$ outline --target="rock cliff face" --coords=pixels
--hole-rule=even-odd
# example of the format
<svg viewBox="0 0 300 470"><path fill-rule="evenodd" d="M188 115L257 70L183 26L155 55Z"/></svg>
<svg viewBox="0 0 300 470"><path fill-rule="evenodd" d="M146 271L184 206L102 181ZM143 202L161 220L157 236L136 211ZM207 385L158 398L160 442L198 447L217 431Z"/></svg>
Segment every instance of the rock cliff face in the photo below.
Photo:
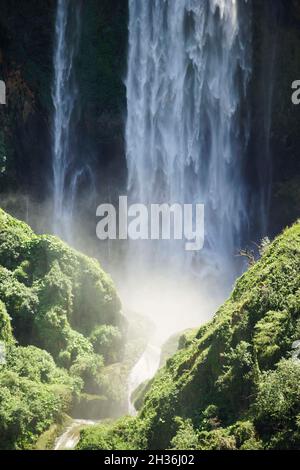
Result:
<svg viewBox="0 0 300 470"><path fill-rule="evenodd" d="M49 190L50 158L51 141L50 136L49 115L51 107L50 86L52 74L52 38L55 7L55 1L31 2L5 1L1 0L0 5L1 10L0 29L0 74L7 87L7 106L0 106L0 133L2 168L0 179L1 192L16 191L22 193L30 192L35 196L43 197L44 192Z"/></svg>
<svg viewBox="0 0 300 470"><path fill-rule="evenodd" d="M271 144L273 171L273 184L270 220L271 226L275 232L287 224L299 217L300 197L300 134L299 130L300 116L300 107L293 104L291 98L291 83L300 79L300 30L299 1L292 2L283 2L284 6L279 25L275 57L274 84L272 111Z"/></svg>
<svg viewBox="0 0 300 470"><path fill-rule="evenodd" d="M299 215L299 180L300 174L299 145L299 130L300 106L294 106L291 99L292 93L292 82L299 79L300 73L300 37L299 30L300 20L298 15L299 7L299 1L292 2L264 0L253 0L253 67L252 96L250 105L252 110L252 135L250 141L249 173L253 192L256 192L256 183L261 177L265 182L266 187L270 183L270 191L265 195L269 203L269 221L267 231L271 234L277 233L285 226L293 222Z"/></svg>
<svg viewBox="0 0 300 470"><path fill-rule="evenodd" d="M52 184L51 151L52 114L51 85L53 77L53 47L56 1L52 0L19 2L15 0L0 0L1 15L0 22L0 77L7 81L8 107L0 107L0 188L3 204L15 214L24 218L28 212L36 212L36 203L45 202L51 194ZM299 33L300 9L298 0L291 1L253 0L254 30L253 64L254 70L251 102L248 107L252 109L252 132L247 169L249 182L254 196L259 178L272 183L271 190L266 189L265 198L270 207L269 232L274 233L299 216L299 185L300 173L298 153L300 141L298 127L300 108L291 103L291 83L299 78L300 56L298 52L300 43ZM123 82L126 70L128 6L125 0L90 0L82 3L82 27L79 56L76 65L81 98L81 109L77 129L80 151L83 159L89 162L98 185L99 198L113 200L126 185L126 164L124 152L124 117L126 113L125 87ZM38 217L42 229L48 229L47 223L39 212ZM38 225L35 218L32 225Z"/></svg>
<svg viewBox="0 0 300 470"><path fill-rule="evenodd" d="M0 191L2 195L2 203L15 214L25 218L29 203L33 212L37 210L36 203L43 203L51 196L52 186L52 106L51 89L53 77L53 48L56 5L56 0L30 1L21 3L15 0L1 0L0 37L0 77L6 82L8 105L0 107ZM100 1L90 0L82 3L82 25L79 56L76 62L76 70L81 96L80 114L77 127L77 132L82 158L89 161L96 181L101 176L101 191L108 193L107 187L114 188L122 186L126 174L125 167L123 132L123 117L126 106L123 79L126 71L127 23L127 2L120 0ZM42 229L48 228L44 220Z"/></svg>

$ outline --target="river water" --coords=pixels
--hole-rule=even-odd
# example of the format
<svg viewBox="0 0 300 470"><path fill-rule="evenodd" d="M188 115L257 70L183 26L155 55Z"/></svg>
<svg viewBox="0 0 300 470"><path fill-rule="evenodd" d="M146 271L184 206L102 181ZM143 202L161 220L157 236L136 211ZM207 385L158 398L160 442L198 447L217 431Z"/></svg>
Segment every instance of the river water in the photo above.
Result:
<svg viewBox="0 0 300 470"><path fill-rule="evenodd" d="M74 420L67 428L61 436L56 439L54 447L54 450L71 450L75 448L79 441L80 437L80 432L84 427L96 425L99 422L88 420Z"/></svg>

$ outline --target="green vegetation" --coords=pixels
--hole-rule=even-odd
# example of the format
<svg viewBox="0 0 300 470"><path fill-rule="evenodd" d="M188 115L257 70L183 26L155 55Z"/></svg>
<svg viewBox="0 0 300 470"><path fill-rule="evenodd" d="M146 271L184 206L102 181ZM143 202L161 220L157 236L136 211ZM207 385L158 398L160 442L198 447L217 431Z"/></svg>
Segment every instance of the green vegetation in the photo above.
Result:
<svg viewBox="0 0 300 470"><path fill-rule="evenodd" d="M196 331L188 331L178 339L174 337L165 345L164 366L153 380L136 393L140 408L138 418L126 418L82 430L78 449L264 449L300 449L300 361L293 352L293 342L300 340L300 222L270 243L265 244L261 259L238 280L230 298L219 310L211 322ZM50 448L68 413L76 417L101 418L116 416L124 409L126 373L132 364L136 353L142 347L139 332L142 328L136 315L136 331L131 331L132 342L124 348L127 324L120 312L120 303L112 282L96 262L76 252L54 237L35 235L29 227L0 210L0 341L5 347L6 363L0 365L0 449ZM173 357L168 357L177 344L179 349ZM119 362L123 354L126 361Z"/></svg>
<svg viewBox="0 0 300 470"><path fill-rule="evenodd" d="M68 372L57 368L50 354L32 346L26 348L11 346L6 350L7 364L0 366L0 449L18 449L29 448L33 446L38 435L45 431L54 422L59 419L62 413L70 408L73 394L78 393L81 385L79 381L69 376Z"/></svg>
<svg viewBox="0 0 300 470"><path fill-rule="evenodd" d="M118 328L110 325L102 325L94 330L90 338L90 340L96 352L103 355L105 360L107 364L110 364L118 362L121 360L120 353L122 350L122 336Z"/></svg>
<svg viewBox="0 0 300 470"><path fill-rule="evenodd" d="M166 365L168 359L174 355L178 349L182 349L188 344L189 340L195 336L195 330L190 329L182 333L177 333L171 336L163 345L161 351L159 369ZM153 379L146 381L139 385L133 393L131 397L131 401L132 401L136 410L139 411L142 407L144 403L145 398L148 392L151 388L154 378Z"/></svg>
<svg viewBox="0 0 300 470"><path fill-rule="evenodd" d="M107 417L109 412L107 405L108 395L113 407L122 406L118 401L124 398L120 391L115 390L112 399L107 385L109 368L115 362L120 361L123 347L126 324L120 312L121 306L112 281L102 270L97 261L90 259L71 249L55 237L35 235L29 227L0 210L0 340L6 348L6 363L0 366L0 448L28 448L34 445L39 435L45 432L50 426L60 422L65 413L80 407L82 413L90 416L95 410L95 403L101 416Z"/></svg>
<svg viewBox="0 0 300 470"><path fill-rule="evenodd" d="M262 257L253 267L238 280L230 298L219 310L211 322L186 339L179 350L158 373L148 390L142 407L137 418L125 418L115 423L106 424L82 431L78 449L259 449L300 449L300 360L291 354L294 341L300 340L300 222L292 227L288 229L272 243L264 247Z"/></svg>

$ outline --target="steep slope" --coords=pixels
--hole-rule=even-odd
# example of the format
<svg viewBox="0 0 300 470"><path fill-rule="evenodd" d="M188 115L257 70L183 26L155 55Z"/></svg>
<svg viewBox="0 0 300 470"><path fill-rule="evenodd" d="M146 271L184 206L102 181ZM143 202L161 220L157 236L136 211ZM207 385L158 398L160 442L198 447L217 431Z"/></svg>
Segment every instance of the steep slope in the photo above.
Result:
<svg viewBox="0 0 300 470"><path fill-rule="evenodd" d="M123 395L119 389L112 390L107 376L113 364L120 362L123 355L124 334L126 329L126 323L121 313L121 305L111 279L100 267L97 261L90 259L71 249L56 237L35 235L29 227L0 210L0 340L5 351L6 362L2 360L0 366L0 448L27 447L54 421L60 417L63 411L91 415L105 418L122 406Z"/></svg>
<svg viewBox="0 0 300 470"><path fill-rule="evenodd" d="M300 338L300 222L288 229L271 244L264 244L262 258L238 280L230 298L219 310L212 321L200 329L166 365L157 375L146 397L138 418L125 418L111 427L102 426L82 432L79 449L115 448L186 449L221 449L300 448L300 362L297 358L297 342Z"/></svg>

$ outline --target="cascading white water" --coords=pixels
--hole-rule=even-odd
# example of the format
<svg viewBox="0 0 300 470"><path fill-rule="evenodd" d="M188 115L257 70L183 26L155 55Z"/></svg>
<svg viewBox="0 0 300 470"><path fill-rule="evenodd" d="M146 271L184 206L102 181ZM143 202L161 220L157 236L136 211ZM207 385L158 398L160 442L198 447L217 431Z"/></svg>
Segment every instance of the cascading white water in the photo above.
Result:
<svg viewBox="0 0 300 470"><path fill-rule="evenodd" d="M153 281L157 269L178 280L169 293L172 298L168 307L160 308L160 300L166 292L164 281L158 281L157 305L149 313L161 332L164 316L173 330L176 323L182 327L201 323L225 284L229 287L236 274L235 268L237 252L248 223L247 191L244 176L246 155L250 126L246 103L248 86L251 75L251 0L129 0L130 15L129 30L129 51L127 85L128 114L126 132L128 175L128 190L131 201L145 204L158 203L205 203L205 248L197 254L185 251L184 245L156 241L141 243L140 248L134 241L129 252L129 264L132 270L132 278L143 284L143 277L138 274L140 269ZM189 306L190 295L178 299L178 292L182 293L184 281L191 275L199 279L195 291L209 291L212 279L217 280L205 299L196 300L196 313ZM148 299L155 295L149 287ZM140 370L141 378L146 371Z"/></svg>
<svg viewBox="0 0 300 470"><path fill-rule="evenodd" d="M127 82L128 112L126 135L129 178L129 190L132 200L148 204L155 202L204 203L206 211L206 251L212 264L230 264L247 222L247 197L243 179L243 168L248 135L248 120L243 105L251 72L251 2L246 0L156 0L150 1L130 0L130 40L128 74ZM162 251L156 243L151 249L150 258L157 257L161 263ZM181 260L194 256L179 249L177 255Z"/></svg>
<svg viewBox="0 0 300 470"><path fill-rule="evenodd" d="M88 427L94 426L99 422L88 420L80 420L76 419L66 429L61 436L56 439L54 446L54 451L65 450L74 450L80 439L80 432L83 428Z"/></svg>
<svg viewBox="0 0 300 470"><path fill-rule="evenodd" d="M72 210L70 206L70 200L73 196L68 194L68 181L69 173L73 158L72 154L71 139L71 133L72 119L75 111L78 94L74 70L74 60L79 47L80 27L80 2L75 2L71 0L58 0L57 9L55 31L54 58L54 82L52 92L52 96L54 107L53 144L53 172L54 182L53 197L54 201L53 220L53 229L54 233L61 236L66 239L69 239L68 227Z"/></svg>

